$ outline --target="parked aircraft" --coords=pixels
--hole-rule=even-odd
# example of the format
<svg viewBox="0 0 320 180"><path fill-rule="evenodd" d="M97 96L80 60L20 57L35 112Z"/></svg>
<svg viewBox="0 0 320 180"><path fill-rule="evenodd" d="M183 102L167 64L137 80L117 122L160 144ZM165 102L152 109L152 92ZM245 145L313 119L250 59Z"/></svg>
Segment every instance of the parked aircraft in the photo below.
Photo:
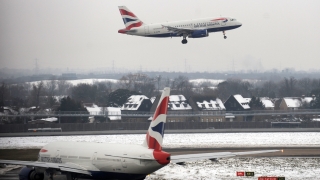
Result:
<svg viewBox="0 0 320 180"><path fill-rule="evenodd" d="M234 18L223 17L213 18L212 17L199 19L189 20L170 22L151 24L146 24L141 21L138 17L125 6L118 6L123 20L126 28L118 30L118 32L123 34L140 36L149 37L183 37L182 44L187 44L187 38L199 38L208 37L210 32L217 32L222 31L225 40L227 37L225 31L234 29L238 28L243 25Z"/></svg>
<svg viewBox="0 0 320 180"><path fill-rule="evenodd" d="M152 120L147 131L146 137L142 145L120 144L97 143L91 142L54 142L46 145L39 151L38 161L34 162L30 161L0 160L0 164L11 164L26 165L20 172L19 176L20 180L43 180L45 175L52 180L54 174L65 174L68 180L79 178L102 179L129 179L142 180L149 174L165 166L170 163L182 164L187 161L194 161L204 159L213 159L225 157L230 157L239 155L275 152L279 150L269 150L242 152L225 152L198 154L179 155L173 156L162 150L167 111L170 91L170 88L165 88L161 96Z"/></svg>

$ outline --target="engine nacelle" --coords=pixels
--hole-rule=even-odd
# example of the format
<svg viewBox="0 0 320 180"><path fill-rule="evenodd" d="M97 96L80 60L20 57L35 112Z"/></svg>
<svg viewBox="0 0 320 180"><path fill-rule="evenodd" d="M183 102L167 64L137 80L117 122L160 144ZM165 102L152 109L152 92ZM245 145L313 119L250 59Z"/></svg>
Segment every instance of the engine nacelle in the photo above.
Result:
<svg viewBox="0 0 320 180"><path fill-rule="evenodd" d="M24 167L20 170L19 175L19 180L43 180L44 178L44 173L37 173L34 169L26 167Z"/></svg>
<svg viewBox="0 0 320 180"><path fill-rule="evenodd" d="M208 37L209 36L209 32L208 34L207 30L198 30L194 31L190 36L189 34L189 38L197 38Z"/></svg>

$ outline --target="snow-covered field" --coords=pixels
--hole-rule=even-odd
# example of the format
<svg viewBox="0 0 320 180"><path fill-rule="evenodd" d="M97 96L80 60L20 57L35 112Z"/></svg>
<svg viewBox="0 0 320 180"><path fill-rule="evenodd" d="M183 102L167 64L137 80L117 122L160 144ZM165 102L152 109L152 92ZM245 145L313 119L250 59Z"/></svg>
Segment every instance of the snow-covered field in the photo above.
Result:
<svg viewBox="0 0 320 180"><path fill-rule="evenodd" d="M320 147L320 133L312 132L313 133L306 132L292 133L289 132L285 133L214 133L192 134L165 134L163 143L165 148L192 147L202 148L219 147L292 147L296 146L315 147ZM0 138L0 149L15 148L39 148L48 143L56 141L64 141L87 142L99 142L131 144L140 144L144 141L145 135L141 134L142 135L112 135L78 136L51 136L29 137L8 137Z"/></svg>
<svg viewBox="0 0 320 180"><path fill-rule="evenodd" d="M79 79L77 80L66 80L66 82L70 83L74 86L75 86L82 83L89 84L91 84L103 82L109 82L116 83L119 81L115 79ZM40 81L35 81L31 82L27 82L32 85L40 83ZM51 80L45 80L41 82L47 83L51 82L49 81Z"/></svg>
<svg viewBox="0 0 320 180"><path fill-rule="evenodd" d="M240 180L257 180L260 176L279 177L285 177L286 180L320 180L320 158L224 158L214 162L209 160L186 163L186 165L182 166L174 164L170 164L146 177L147 180ZM239 171L242 172L255 172L255 177L237 177L235 173Z"/></svg>
<svg viewBox="0 0 320 180"><path fill-rule="evenodd" d="M171 164L153 173L146 178L148 180L193 180L199 179L207 180L230 180L247 179L256 180L261 176L279 176L284 177L288 180L303 180L301 179L313 180L320 179L320 158L246 158L240 157L238 158L224 158L213 162L208 160L204 161L189 162L184 166ZM164 141L164 147L168 148L183 147L238 147L293 147L297 146L314 147L320 147L320 133L307 133L297 133L221 133L199 134L165 134ZM97 136L61 136L29 137L10 137L0 138L0 149L13 148L39 148L50 142L57 141L97 142L119 143L132 144L141 144L146 135L99 135ZM236 171L247 171L256 173L254 177L236 177Z"/></svg>

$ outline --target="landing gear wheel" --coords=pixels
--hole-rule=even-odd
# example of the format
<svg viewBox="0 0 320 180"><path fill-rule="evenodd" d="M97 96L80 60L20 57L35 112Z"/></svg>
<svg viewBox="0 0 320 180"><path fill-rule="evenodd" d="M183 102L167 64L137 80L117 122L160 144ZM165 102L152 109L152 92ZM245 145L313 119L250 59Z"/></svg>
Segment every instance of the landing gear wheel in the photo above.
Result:
<svg viewBox="0 0 320 180"><path fill-rule="evenodd" d="M185 39L183 39L182 42L182 44L186 44L188 41Z"/></svg>
<svg viewBox="0 0 320 180"><path fill-rule="evenodd" d="M227 36L224 36L224 39L227 39Z"/></svg>
<svg viewBox="0 0 320 180"><path fill-rule="evenodd" d="M30 174L29 178L32 180L43 180L44 178L44 174L42 173L37 173L37 172L33 170Z"/></svg>

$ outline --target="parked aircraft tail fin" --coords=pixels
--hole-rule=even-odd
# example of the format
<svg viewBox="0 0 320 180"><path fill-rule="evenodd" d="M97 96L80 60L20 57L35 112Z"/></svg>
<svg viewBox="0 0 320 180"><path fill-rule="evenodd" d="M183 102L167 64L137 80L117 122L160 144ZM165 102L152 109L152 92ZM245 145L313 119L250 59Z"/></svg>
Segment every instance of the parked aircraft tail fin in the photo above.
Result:
<svg viewBox="0 0 320 180"><path fill-rule="evenodd" d="M148 131L146 135L146 138L144 142L144 146L149 147L147 148L157 150L161 151L162 150L162 146L164 134L166 119L167 114L168 104L170 93L170 88L165 87L163 91L156 109L149 127Z"/></svg>

